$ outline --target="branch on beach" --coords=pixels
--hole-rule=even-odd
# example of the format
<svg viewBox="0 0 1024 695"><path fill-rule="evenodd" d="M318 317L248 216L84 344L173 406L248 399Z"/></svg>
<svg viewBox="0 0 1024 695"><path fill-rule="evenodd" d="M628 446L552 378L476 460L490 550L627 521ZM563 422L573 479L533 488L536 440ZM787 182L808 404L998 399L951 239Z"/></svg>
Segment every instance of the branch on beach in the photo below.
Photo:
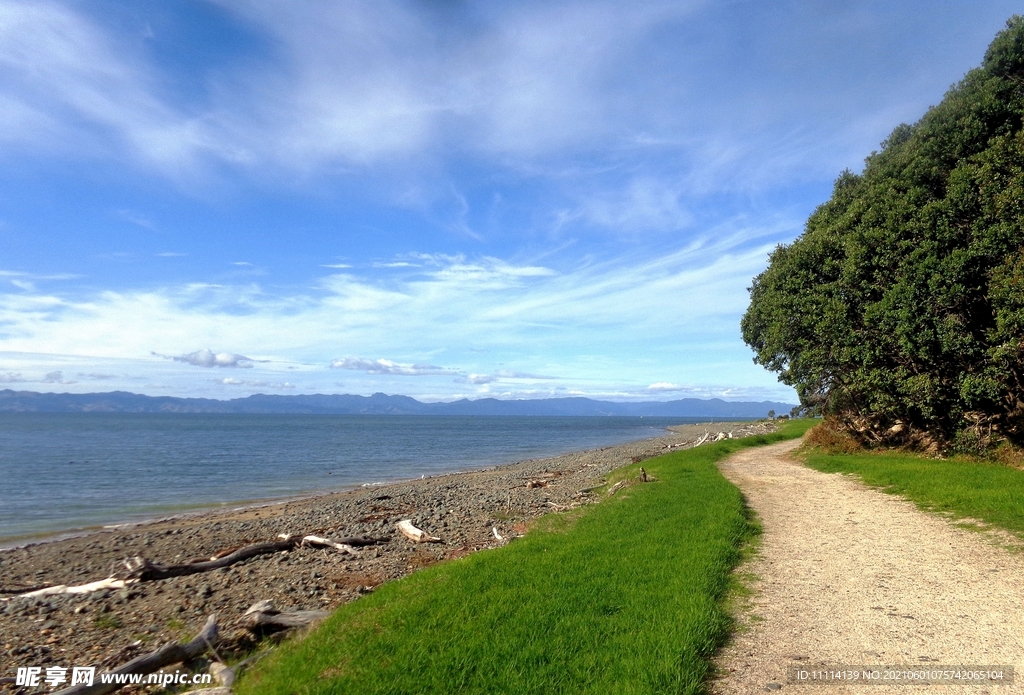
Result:
<svg viewBox="0 0 1024 695"><path fill-rule="evenodd" d="M0 587L0 595L11 594L23 595L46 588L50 586L32 586L26 587L10 588Z"/></svg>
<svg viewBox="0 0 1024 695"><path fill-rule="evenodd" d="M399 522L397 527L401 533L411 540L418 543L429 542L442 542L442 539L430 535L413 525L411 520L406 519Z"/></svg>
<svg viewBox="0 0 1024 695"><path fill-rule="evenodd" d="M133 583L133 580L124 578L111 577L106 579L85 584L72 586L64 585L51 586L32 590L12 596L0 598L0 601L6 601L16 598L39 598L53 595L84 594L106 589L122 589Z"/></svg>
<svg viewBox="0 0 1024 695"><path fill-rule="evenodd" d="M141 581L152 581L200 573L226 567L257 556L291 550L298 546L330 547L354 555L359 555L353 545L370 545L380 542L379 538L349 537L336 541L312 535L302 536L281 535L278 540L253 544L237 549L230 553L212 560L167 566L156 565L145 559L137 556L127 561L125 579L135 579Z"/></svg>
<svg viewBox="0 0 1024 695"><path fill-rule="evenodd" d="M261 555L290 550L300 544L301 537L287 537L280 540L254 544L246 546L216 560L166 566L157 565L144 558L137 556L126 561L126 572L123 576L127 579L135 579L139 581L152 581L200 573L229 566L247 559Z"/></svg>
<svg viewBox="0 0 1024 695"><path fill-rule="evenodd" d="M310 547L329 547L353 555L358 555L360 552L350 545L345 543L344 540L340 541L334 541L314 535L309 535L302 538L302 545Z"/></svg>
<svg viewBox="0 0 1024 695"><path fill-rule="evenodd" d="M254 604L244 613L243 621L250 630L277 630L304 627L329 616L330 612L312 610L284 612L278 611L270 600L265 600Z"/></svg>
<svg viewBox="0 0 1024 695"><path fill-rule="evenodd" d="M189 642L184 644L174 643L168 644L153 652L139 657L110 672L114 675L131 674L149 674L172 664L189 661L201 655L211 648L218 638L218 628L215 615L211 615L199 634ZM59 691L53 695L103 695L120 689L125 683L94 681L94 685L79 685Z"/></svg>
<svg viewBox="0 0 1024 695"><path fill-rule="evenodd" d="M692 448L696 448L706 442L711 436L709 432L705 432L705 435L701 439L694 443Z"/></svg>
<svg viewBox="0 0 1024 695"><path fill-rule="evenodd" d="M7 596L0 596L0 603L17 598L39 598L52 595L85 594L106 589L111 590L122 589L139 582L159 580L205 572L226 567L257 556L291 550L299 546L314 547L329 547L357 557L359 553L356 547L385 543L386 539L363 537L346 537L335 540L313 535L293 536L282 534L278 540L259 543L235 548L216 554L209 560L202 560L179 565L161 566L139 556L126 560L124 572L102 580L75 586L61 585L38 588ZM7 590L0 593L12 593Z"/></svg>

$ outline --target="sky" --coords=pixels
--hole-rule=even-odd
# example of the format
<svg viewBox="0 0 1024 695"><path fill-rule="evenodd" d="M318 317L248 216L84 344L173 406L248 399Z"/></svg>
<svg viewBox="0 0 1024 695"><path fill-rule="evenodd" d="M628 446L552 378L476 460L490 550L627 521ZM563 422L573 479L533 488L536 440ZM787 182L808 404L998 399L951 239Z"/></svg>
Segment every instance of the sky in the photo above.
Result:
<svg viewBox="0 0 1024 695"><path fill-rule="evenodd" d="M796 402L795 393L754 362L738 330L751 283L776 245L793 241L843 169L857 170L897 124L915 121L982 58L987 45L1017 8L1011 2L721 1L593 1L309 0L0 0L0 388L77 393L108 391L227 399L258 393L396 393L426 400L584 396L613 400L670 400L689 397Z"/></svg>

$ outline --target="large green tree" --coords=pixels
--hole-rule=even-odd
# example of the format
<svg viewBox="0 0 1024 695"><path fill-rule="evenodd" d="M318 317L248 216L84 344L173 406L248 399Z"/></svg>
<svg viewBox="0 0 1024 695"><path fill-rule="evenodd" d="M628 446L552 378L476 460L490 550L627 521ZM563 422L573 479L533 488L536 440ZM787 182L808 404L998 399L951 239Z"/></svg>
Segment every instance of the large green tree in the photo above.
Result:
<svg viewBox="0 0 1024 695"><path fill-rule="evenodd" d="M756 352L755 361L779 373L780 380L795 387L804 405L819 409L865 439L877 441L912 440L942 445L970 433L982 439L1024 441L1024 119L1024 18L1014 16L988 48L982 66L972 71L915 125L900 125L868 160L862 174L841 173L831 198L810 216L803 234L793 244L775 249L768 269L752 281L750 305L742 321L743 338Z"/></svg>

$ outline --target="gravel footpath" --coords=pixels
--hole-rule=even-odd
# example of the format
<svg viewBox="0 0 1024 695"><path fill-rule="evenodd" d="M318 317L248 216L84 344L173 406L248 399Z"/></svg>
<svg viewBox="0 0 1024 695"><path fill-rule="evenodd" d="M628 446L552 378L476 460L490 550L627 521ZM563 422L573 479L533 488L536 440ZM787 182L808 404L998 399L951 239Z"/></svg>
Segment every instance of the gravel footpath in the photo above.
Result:
<svg viewBox="0 0 1024 695"><path fill-rule="evenodd" d="M327 610L360 597L382 583L438 562L502 544L491 532L495 526L506 539L526 532L528 521L549 512L598 500L583 490L602 484L605 475L618 467L688 445L707 432L732 432L738 437L773 429L770 425L729 423L675 427L663 437L483 470L367 488L279 504L180 517L0 552L0 590L97 581L120 569L125 559L137 555L163 565L208 558L226 548L275 539L278 534L390 537L386 544L363 549L356 558L334 550L305 548L256 557L230 567L184 577L142 583L117 591L99 591L88 595L0 601L0 677L12 677L19 666L115 666L167 642L194 637L210 613L217 613L224 643L219 648L223 656L250 651L258 645L240 623L244 611L258 600L271 599L280 610ZM413 544L395 531L396 522L411 518L416 526L444 540L441 544ZM29 692L10 684L0 684L0 692ZM542 481L542 487L528 487L529 481Z"/></svg>
<svg viewBox="0 0 1024 695"><path fill-rule="evenodd" d="M721 464L722 473L739 486L764 525L764 533L758 554L738 570L756 577L750 585L754 592L741 619L742 628L717 659L720 678L712 683L712 693L726 695L782 690L833 695L848 693L970 693L974 695L1024 693L1024 671L1017 674L1015 685L811 685L788 682L788 669L798 666L811 673L826 665L905 665L918 669L941 665L1009 665L1024 669L1024 556L996 545L997 538L959 528L940 516L920 512L911 502L868 488L851 477L814 471L787 456L800 442L789 442L739 452Z"/></svg>

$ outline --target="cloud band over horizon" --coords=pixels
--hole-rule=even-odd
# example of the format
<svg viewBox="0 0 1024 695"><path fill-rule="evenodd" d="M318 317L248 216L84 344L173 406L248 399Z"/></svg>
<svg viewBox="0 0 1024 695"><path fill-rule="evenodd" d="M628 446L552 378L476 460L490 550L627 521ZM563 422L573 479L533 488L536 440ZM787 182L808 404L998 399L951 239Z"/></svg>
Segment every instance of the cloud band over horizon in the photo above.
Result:
<svg viewBox="0 0 1024 695"><path fill-rule="evenodd" d="M0 383L41 390L110 388L155 394L231 397L263 389L332 393L389 391L430 399L580 395L622 399L696 397L793 399L793 392L753 364L738 327L750 283L776 245L793 240L843 168L856 169L900 121L914 121L972 66L1015 7L1011 2L889 3L723 3L689 0L422 3L406 0L338 4L218 0L178 3L142 0L129 6L89 0L0 0Z"/></svg>

